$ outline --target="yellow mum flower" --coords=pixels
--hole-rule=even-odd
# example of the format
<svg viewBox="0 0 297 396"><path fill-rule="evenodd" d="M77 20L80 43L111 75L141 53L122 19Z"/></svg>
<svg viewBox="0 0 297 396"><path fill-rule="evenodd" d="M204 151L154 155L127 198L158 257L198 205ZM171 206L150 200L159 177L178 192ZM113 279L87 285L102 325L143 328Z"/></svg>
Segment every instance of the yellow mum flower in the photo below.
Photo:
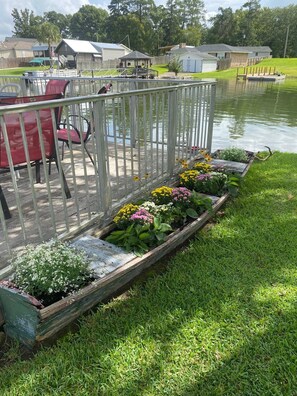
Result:
<svg viewBox="0 0 297 396"><path fill-rule="evenodd" d="M130 219L130 216L136 212L139 208L139 205L131 204L130 203L125 205L118 211L118 212L114 218L114 222L118 225L120 225L126 222Z"/></svg>
<svg viewBox="0 0 297 396"><path fill-rule="evenodd" d="M193 187L197 177L200 173L198 170L192 169L194 170L188 170L180 174L180 185L188 188L189 189L193 189Z"/></svg>
<svg viewBox="0 0 297 396"><path fill-rule="evenodd" d="M204 162L198 162L194 164L193 169L197 170L204 173L207 173L211 171L213 167L209 164Z"/></svg>
<svg viewBox="0 0 297 396"><path fill-rule="evenodd" d="M157 188L151 192L151 195L154 203L158 205L170 203L172 199L172 192L173 188L167 186L163 186L158 188Z"/></svg>

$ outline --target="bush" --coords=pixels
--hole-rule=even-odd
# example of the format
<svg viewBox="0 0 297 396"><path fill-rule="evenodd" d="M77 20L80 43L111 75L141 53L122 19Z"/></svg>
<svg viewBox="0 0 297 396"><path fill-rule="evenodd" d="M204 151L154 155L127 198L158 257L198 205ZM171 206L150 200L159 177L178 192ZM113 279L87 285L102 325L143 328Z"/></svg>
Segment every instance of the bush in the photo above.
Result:
<svg viewBox="0 0 297 396"><path fill-rule="evenodd" d="M46 305L55 301L77 290L88 283L93 279L93 272L89 269L87 259L83 253L75 249L71 248L67 245L57 241L50 243L44 243L34 247L29 245L24 253L12 262L15 270L12 280L17 287L38 299Z"/></svg>
<svg viewBox="0 0 297 396"><path fill-rule="evenodd" d="M177 75L178 73L182 71L182 63L180 59L176 57L175 57L169 61L168 65L168 69L170 72L174 72L177 77Z"/></svg>
<svg viewBox="0 0 297 396"><path fill-rule="evenodd" d="M218 157L220 159L232 161L241 162L248 162L248 156L245 150L240 148L232 147L231 148L227 148L219 152Z"/></svg>

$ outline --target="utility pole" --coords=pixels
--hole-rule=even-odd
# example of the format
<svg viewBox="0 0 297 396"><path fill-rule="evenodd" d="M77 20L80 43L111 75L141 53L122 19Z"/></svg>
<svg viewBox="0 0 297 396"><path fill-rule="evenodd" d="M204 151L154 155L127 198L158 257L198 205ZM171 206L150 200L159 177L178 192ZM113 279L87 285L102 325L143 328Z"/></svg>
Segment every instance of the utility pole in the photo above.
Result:
<svg viewBox="0 0 297 396"><path fill-rule="evenodd" d="M283 58L284 58L286 57L287 47L288 42L289 30L290 25L288 25L287 28L286 37L284 51Z"/></svg>

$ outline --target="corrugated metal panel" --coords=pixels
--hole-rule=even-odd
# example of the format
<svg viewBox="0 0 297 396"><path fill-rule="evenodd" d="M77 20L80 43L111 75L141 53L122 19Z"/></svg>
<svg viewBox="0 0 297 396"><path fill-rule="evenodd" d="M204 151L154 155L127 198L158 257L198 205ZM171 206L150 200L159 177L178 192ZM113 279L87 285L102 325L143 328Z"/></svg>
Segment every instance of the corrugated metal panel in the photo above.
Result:
<svg viewBox="0 0 297 396"><path fill-rule="evenodd" d="M118 44L109 43L95 42L91 42L91 43L95 48L101 52L100 50L103 49L108 49L123 50L123 47Z"/></svg>
<svg viewBox="0 0 297 396"><path fill-rule="evenodd" d="M99 52L94 47L89 41L79 40L75 40L65 39L63 40L74 52L79 53L91 53L91 54Z"/></svg>

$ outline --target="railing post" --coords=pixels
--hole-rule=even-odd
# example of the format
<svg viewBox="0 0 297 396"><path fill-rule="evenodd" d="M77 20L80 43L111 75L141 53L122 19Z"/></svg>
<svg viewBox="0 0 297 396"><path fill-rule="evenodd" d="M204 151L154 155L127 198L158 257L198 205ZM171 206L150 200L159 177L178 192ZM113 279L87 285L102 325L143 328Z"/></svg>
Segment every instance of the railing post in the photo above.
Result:
<svg viewBox="0 0 297 396"><path fill-rule="evenodd" d="M96 159L95 163L97 164L97 175L100 187L99 192L99 200L100 198L99 207L106 217L107 216L111 207L111 195L110 186L107 167L107 143L106 145L107 134L105 120L105 100L101 100L94 103L94 133L96 153Z"/></svg>
<svg viewBox="0 0 297 396"><path fill-rule="evenodd" d="M212 84L210 90L211 88L210 101L209 111L208 128L207 139L206 148L210 154L211 151L213 135L213 126L214 116L215 104L216 88L216 84Z"/></svg>
<svg viewBox="0 0 297 396"><path fill-rule="evenodd" d="M137 122L138 104L137 97L134 95L130 97L130 131L131 147L135 148L136 146L136 138Z"/></svg>
<svg viewBox="0 0 297 396"><path fill-rule="evenodd" d="M177 95L177 89L168 92L168 120L167 143L167 170L168 174L172 176L174 171L175 163L175 150L177 134L177 116L178 112Z"/></svg>

